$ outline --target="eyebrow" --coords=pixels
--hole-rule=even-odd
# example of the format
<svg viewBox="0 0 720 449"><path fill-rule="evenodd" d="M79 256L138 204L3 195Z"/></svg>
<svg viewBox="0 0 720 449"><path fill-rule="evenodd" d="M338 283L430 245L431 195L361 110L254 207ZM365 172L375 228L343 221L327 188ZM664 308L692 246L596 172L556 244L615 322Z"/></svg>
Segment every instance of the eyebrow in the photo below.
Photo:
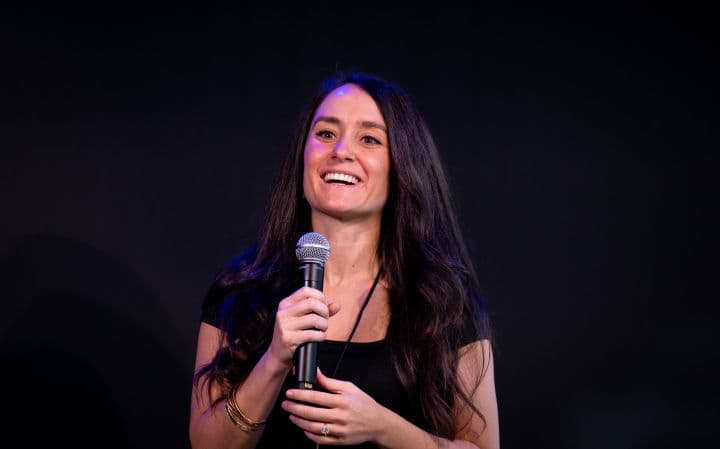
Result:
<svg viewBox="0 0 720 449"><path fill-rule="evenodd" d="M330 116L318 116L312 124L313 128L318 122L322 121L338 125L341 123L340 119L336 117ZM386 133L387 135L387 129L382 124L372 121L362 121L360 123L362 127L367 128L376 128Z"/></svg>

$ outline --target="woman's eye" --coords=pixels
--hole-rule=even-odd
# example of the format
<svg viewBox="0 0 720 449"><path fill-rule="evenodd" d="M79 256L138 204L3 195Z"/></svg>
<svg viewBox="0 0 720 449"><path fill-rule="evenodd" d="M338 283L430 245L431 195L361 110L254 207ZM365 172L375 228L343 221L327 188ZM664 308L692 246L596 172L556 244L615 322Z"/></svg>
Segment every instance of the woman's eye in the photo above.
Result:
<svg viewBox="0 0 720 449"><path fill-rule="evenodd" d="M320 137L324 139L330 139L334 137L334 135L331 131L325 130L321 130L317 132L316 131L316 136Z"/></svg>
<svg viewBox="0 0 720 449"><path fill-rule="evenodd" d="M363 136L362 139L364 143L369 144L371 144L378 145L382 143L376 138L371 136Z"/></svg>

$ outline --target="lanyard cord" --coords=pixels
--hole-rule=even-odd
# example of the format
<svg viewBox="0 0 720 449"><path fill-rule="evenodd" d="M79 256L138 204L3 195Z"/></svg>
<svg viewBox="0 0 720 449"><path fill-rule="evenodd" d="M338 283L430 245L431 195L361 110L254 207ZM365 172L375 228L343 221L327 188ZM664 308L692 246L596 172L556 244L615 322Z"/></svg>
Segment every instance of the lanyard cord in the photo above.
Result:
<svg viewBox="0 0 720 449"><path fill-rule="evenodd" d="M342 360L352 338L357 329L364 311L367 306L372 295L380 278L382 271L383 271L381 266L367 295L361 308L359 312L352 330L344 345L343 349L337 362L335 368L333 372L332 377L336 377L335 376Z"/></svg>
<svg viewBox="0 0 720 449"><path fill-rule="evenodd" d="M344 345L343 349L340 355L333 372L332 377L334 378L347 349L355 332L356 331L362 317L364 311L367 306L372 295L380 278L382 271L383 271L381 266L367 295L361 308L359 312L352 330ZM316 443L314 448L319 449L320 448L320 444Z"/></svg>

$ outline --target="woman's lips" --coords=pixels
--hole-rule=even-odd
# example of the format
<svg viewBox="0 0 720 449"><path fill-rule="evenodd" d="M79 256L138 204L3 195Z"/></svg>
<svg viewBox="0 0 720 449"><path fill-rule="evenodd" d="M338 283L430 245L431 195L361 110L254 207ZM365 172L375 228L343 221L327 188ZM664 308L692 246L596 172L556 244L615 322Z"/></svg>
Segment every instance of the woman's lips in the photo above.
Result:
<svg viewBox="0 0 720 449"><path fill-rule="evenodd" d="M361 181L355 176L350 174L338 172L328 172L323 175L323 180L327 183L335 183L345 185L356 185Z"/></svg>

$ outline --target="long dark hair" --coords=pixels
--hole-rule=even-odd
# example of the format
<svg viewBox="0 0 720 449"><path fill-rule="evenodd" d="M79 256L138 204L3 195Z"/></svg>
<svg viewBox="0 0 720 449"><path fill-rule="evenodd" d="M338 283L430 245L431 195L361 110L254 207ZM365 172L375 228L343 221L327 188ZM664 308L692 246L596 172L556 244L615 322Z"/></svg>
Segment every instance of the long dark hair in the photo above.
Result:
<svg viewBox="0 0 720 449"><path fill-rule="evenodd" d="M300 117L288 156L283 163L270 197L266 218L256 248L238 264L231 264L219 274L209 291L206 302L223 301L222 325L224 346L212 362L196 373L195 380L206 379L209 390L215 382L225 390L245 378L271 342L275 309L280 298L269 300L254 296L252 292L260 286L283 290L285 280L293 278L296 264L294 250L297 238L310 230L310 209L303 197L303 155L305 143L315 110L331 91L344 84L354 84L369 94L377 104L387 124L391 161L390 188L382 218L378 254L389 290L391 316L386 338L390 349L395 372L410 397L417 401L420 413L434 434L448 438L455 437L454 413L466 407L486 420L469 399L484 375L489 359L485 349L481 352L477 377L472 385L460 385L457 378L459 351L464 345L492 336L490 322L480 297L477 279L457 222L442 164L428 127L408 95L396 86L376 77L358 73L352 73L327 80Z"/></svg>

